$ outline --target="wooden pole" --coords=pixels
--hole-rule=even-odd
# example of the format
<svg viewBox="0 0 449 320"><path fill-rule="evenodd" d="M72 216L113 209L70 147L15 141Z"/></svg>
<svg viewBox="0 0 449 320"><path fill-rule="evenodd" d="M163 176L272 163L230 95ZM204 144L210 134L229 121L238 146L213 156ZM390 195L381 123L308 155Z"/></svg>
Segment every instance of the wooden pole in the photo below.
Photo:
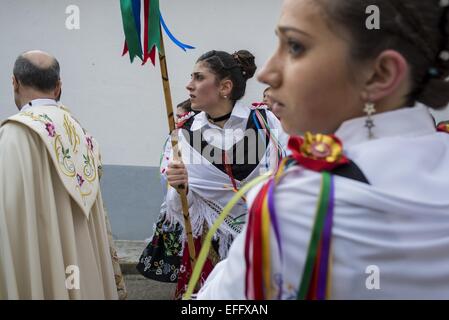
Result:
<svg viewBox="0 0 449 320"><path fill-rule="evenodd" d="M159 50L159 56L161 73L163 86L166 105L167 116L171 139L172 147L175 161L182 161L181 151L179 150L178 141L178 137L176 129L171 92L166 59L162 29L161 32L161 50ZM186 186L181 186L176 189L180 195L183 213L185 230L187 237L190 261L192 270L194 269L196 261L196 256L189 210L188 206Z"/></svg>

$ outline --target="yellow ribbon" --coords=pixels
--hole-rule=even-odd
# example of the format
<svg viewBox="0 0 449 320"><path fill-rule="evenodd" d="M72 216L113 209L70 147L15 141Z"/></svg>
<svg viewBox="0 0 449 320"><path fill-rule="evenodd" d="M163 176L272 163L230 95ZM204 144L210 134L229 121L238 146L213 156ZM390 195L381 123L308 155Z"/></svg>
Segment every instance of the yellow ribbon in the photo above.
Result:
<svg viewBox="0 0 449 320"><path fill-rule="evenodd" d="M268 195L266 195L263 201L262 216L262 237L263 259L263 264L265 268L263 269L265 288L266 290L265 295L269 300L271 297L271 265L270 242L270 226L271 222L270 219L270 215L268 205Z"/></svg>

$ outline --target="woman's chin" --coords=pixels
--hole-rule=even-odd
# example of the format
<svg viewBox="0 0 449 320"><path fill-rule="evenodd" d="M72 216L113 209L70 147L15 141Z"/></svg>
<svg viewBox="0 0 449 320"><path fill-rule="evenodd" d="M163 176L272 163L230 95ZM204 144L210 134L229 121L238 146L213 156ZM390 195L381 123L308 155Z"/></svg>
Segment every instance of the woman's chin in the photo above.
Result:
<svg viewBox="0 0 449 320"><path fill-rule="evenodd" d="M194 101L191 101L191 107L193 111L200 112L205 110L203 110L204 108L202 106Z"/></svg>
<svg viewBox="0 0 449 320"><path fill-rule="evenodd" d="M282 120L282 117L280 120L282 127L282 128L286 134L287 133L290 136L303 136L303 131L299 128L296 126L295 126L292 124Z"/></svg>

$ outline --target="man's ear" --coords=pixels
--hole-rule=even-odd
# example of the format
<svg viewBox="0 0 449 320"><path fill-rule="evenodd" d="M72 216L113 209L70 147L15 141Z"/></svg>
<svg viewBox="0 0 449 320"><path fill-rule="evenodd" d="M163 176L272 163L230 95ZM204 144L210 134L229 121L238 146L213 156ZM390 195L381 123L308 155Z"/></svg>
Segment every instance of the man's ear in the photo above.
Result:
<svg viewBox="0 0 449 320"><path fill-rule="evenodd" d="M12 83L14 91L16 92L18 91L20 86L18 81L14 75L12 77Z"/></svg>
<svg viewBox="0 0 449 320"><path fill-rule="evenodd" d="M54 88L54 92L55 100L58 101L60 100L62 93L62 84L61 80L58 80L58 82L55 89Z"/></svg>
<svg viewBox="0 0 449 320"><path fill-rule="evenodd" d="M367 80L365 83L364 91L369 98L370 101L376 103L387 97L392 95L396 92L403 86L409 72L409 67L405 58L398 52L394 50L385 50L375 60ZM364 100L368 100L366 96Z"/></svg>
<svg viewBox="0 0 449 320"><path fill-rule="evenodd" d="M226 96L230 97L233 89L233 82L229 79L224 79L226 80L222 80L220 86L220 93L222 97Z"/></svg>

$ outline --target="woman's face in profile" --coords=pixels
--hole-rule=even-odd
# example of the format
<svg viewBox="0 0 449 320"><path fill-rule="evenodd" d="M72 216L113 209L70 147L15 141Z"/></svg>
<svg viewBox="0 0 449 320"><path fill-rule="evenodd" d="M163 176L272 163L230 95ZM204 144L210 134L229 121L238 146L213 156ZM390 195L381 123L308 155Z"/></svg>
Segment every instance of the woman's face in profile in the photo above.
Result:
<svg viewBox="0 0 449 320"><path fill-rule="evenodd" d="M301 0L286 0L283 4L280 20L276 30L279 41L278 47L259 75L259 80L270 86L270 95L273 100L273 112L279 116L285 131L294 135L309 131L313 133L333 133L346 120L363 115L363 103L360 96L360 89L350 70L350 53L347 38L336 34L341 28L331 30L331 23L321 6L323 1Z"/></svg>
<svg viewBox="0 0 449 320"><path fill-rule="evenodd" d="M196 111L205 111L212 106L216 105L220 100L220 93L219 88L215 74L212 73L205 63L200 62L195 65L191 78L191 80L186 87L189 92L192 109Z"/></svg>

